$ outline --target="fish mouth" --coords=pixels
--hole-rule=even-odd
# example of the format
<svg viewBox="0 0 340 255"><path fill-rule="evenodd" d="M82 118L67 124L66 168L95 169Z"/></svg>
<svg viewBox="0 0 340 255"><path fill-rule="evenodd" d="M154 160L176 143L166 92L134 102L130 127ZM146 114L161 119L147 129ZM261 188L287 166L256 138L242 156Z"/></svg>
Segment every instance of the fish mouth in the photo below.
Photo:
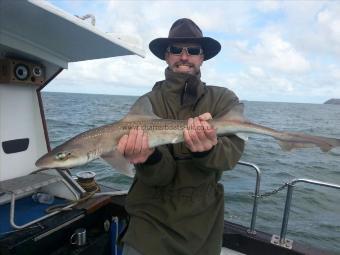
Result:
<svg viewBox="0 0 340 255"><path fill-rule="evenodd" d="M53 155L49 154L46 154L41 157L35 162L35 166L39 168L40 169L45 169L60 168L59 164L53 159Z"/></svg>
<svg viewBox="0 0 340 255"><path fill-rule="evenodd" d="M46 162L46 158L44 156L40 158L35 162L35 166L39 168L40 169L44 169L53 168L52 164L48 162Z"/></svg>
<svg viewBox="0 0 340 255"><path fill-rule="evenodd" d="M81 157L76 157L78 158L72 157L68 158L65 160L57 160L55 154L48 154L44 155L35 162L36 167L40 169L66 169L75 167L79 166L88 162L87 158Z"/></svg>

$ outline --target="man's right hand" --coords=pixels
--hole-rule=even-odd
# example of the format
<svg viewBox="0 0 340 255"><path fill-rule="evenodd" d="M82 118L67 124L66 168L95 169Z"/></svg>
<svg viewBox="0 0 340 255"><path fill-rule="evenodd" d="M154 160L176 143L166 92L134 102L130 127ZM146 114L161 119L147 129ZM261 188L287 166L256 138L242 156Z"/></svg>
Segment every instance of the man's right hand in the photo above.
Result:
<svg viewBox="0 0 340 255"><path fill-rule="evenodd" d="M140 127L137 129L131 129L128 135L126 135L122 136L118 143L117 149L129 162L133 164L144 163L154 151L155 150L154 148L150 148L148 144L148 138L147 133L145 133Z"/></svg>

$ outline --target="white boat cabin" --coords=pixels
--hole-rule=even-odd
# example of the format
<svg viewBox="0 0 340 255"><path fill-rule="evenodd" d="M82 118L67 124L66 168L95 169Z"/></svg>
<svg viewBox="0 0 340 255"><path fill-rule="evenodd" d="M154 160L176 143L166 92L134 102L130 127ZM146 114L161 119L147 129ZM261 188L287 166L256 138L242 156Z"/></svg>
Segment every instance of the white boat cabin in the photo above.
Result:
<svg viewBox="0 0 340 255"><path fill-rule="evenodd" d="M26 176L36 169L35 162L38 158L50 150L48 135L42 104L40 91L45 86L72 62L95 59L135 54L144 57L144 51L130 42L126 42L100 31L88 22L65 12L46 1L26 0L0 0L0 145L0 203L8 202L10 197L5 195L14 191L23 195L34 191L40 185L35 183L21 184L18 188L19 178ZM68 176L63 176L74 190L68 191L64 188L59 188L60 184L56 183L48 185L49 191L59 196L71 199L78 193L74 191L83 190ZM50 174L60 176L60 172L52 170Z"/></svg>

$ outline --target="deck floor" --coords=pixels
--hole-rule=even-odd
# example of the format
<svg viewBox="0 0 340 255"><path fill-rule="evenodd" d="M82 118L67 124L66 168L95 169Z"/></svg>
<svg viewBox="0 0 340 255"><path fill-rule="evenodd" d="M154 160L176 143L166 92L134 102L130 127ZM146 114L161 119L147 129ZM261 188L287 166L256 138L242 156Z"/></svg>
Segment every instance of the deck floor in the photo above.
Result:
<svg viewBox="0 0 340 255"><path fill-rule="evenodd" d="M241 253L230 249L225 247L222 247L222 249L220 255L246 255L243 253Z"/></svg>

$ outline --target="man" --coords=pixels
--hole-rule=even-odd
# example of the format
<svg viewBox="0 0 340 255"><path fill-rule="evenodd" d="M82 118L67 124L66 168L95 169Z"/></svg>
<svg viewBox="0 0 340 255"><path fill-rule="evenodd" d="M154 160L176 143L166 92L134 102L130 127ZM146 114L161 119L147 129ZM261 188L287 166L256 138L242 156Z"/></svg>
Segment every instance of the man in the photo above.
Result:
<svg viewBox="0 0 340 255"><path fill-rule="evenodd" d="M224 170L233 168L240 158L244 148L244 142L236 136L217 137L215 131L206 120L222 116L239 103L238 99L233 92L225 88L207 86L200 79L200 67L204 61L214 57L220 51L221 45L214 39L207 37L203 37L201 30L194 22L188 19L180 19L173 24L170 30L168 38L159 38L152 41L149 46L152 53L161 59L166 61L168 65L165 71L165 80L156 83L151 92L147 94L152 104L155 114L162 118L173 119L188 119L188 127L184 132L184 143L149 148L147 135L140 129L130 131L129 135L123 136L119 142L118 149L136 168L136 176L127 198L126 209L131 218L127 231L123 239L125 245L123 254L164 255L181 254L185 255L198 254L212 255L221 253L224 215L224 203L223 186L218 183Z"/></svg>

